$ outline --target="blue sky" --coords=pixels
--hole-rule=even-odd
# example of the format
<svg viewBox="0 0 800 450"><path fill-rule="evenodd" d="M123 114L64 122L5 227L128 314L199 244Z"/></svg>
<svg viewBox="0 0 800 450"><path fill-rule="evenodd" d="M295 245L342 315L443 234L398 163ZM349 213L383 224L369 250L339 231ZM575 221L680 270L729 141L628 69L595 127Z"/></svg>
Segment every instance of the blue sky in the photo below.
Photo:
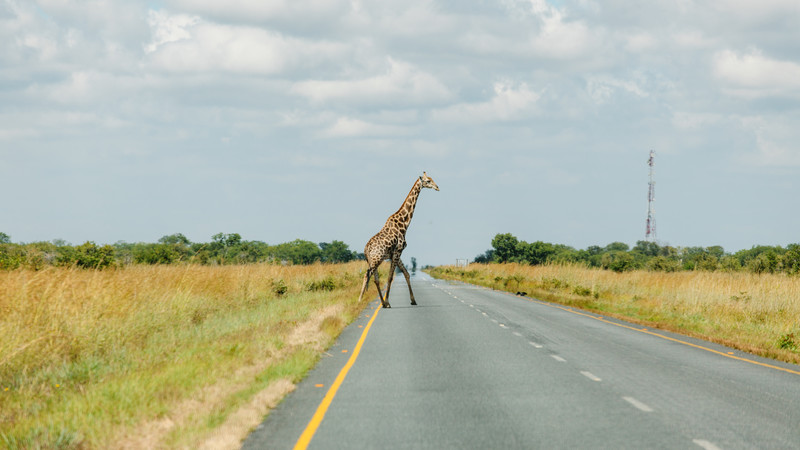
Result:
<svg viewBox="0 0 800 450"><path fill-rule="evenodd" d="M442 190L423 192L409 232L405 260L414 255L421 264L444 264L483 253L496 233L510 232L526 242L540 240L582 248L619 241L631 244L644 238L647 203L647 153L656 150L656 216L659 242L676 246L722 246L729 252L759 244L784 245L800 241L800 181L800 5L795 0L625 1L491 1L341 0L247 1L186 0L142 1L0 0L0 229L17 242L62 239L72 243L150 242L179 231L194 241L208 241L215 232L240 233L244 239L278 243L300 238L317 242L342 240L358 251L400 205L416 177L426 170Z"/></svg>

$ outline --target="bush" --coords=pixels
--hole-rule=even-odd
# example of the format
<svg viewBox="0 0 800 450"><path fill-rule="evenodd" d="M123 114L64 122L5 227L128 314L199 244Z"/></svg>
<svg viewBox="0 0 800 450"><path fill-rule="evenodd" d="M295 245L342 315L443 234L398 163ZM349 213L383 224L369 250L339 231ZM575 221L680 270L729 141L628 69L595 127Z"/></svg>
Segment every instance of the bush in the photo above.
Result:
<svg viewBox="0 0 800 450"><path fill-rule="evenodd" d="M281 279L272 282L272 290L277 296L281 296L287 293L288 292L288 288L284 281Z"/></svg>
<svg viewBox="0 0 800 450"><path fill-rule="evenodd" d="M180 244L176 244L158 243L160 244L144 244L136 245L133 249L133 259L135 263L156 264L170 264L180 260L180 254L176 246Z"/></svg>
<svg viewBox="0 0 800 450"><path fill-rule="evenodd" d="M335 280L329 276L319 281L315 281L310 283L307 288L310 291L331 291L337 288Z"/></svg>
<svg viewBox="0 0 800 450"><path fill-rule="evenodd" d="M751 272L758 273L775 273L778 267L778 255L772 250L760 254L748 263L748 268Z"/></svg>
<svg viewBox="0 0 800 450"><path fill-rule="evenodd" d="M778 341L778 347L782 349L793 350L797 350L797 345L795 341L795 337L794 333L789 333L780 337Z"/></svg>
<svg viewBox="0 0 800 450"><path fill-rule="evenodd" d="M69 266L74 265L81 268L100 269L108 268L115 264L115 260L114 256L115 250L111 245L105 245L99 248L94 242L88 241L80 246L74 247L65 246L57 248L60 254L57 259L58 264L64 266Z"/></svg>
<svg viewBox="0 0 800 450"><path fill-rule="evenodd" d="M2 243L0 246L0 269L8 270L12 270L20 267L25 260L25 254L21 247L17 245L8 243Z"/></svg>
<svg viewBox="0 0 800 450"><path fill-rule="evenodd" d="M612 252L604 254L601 260L601 265L602 267L619 273L633 270L635 269L634 258L632 254L622 251L612 251Z"/></svg>
<svg viewBox="0 0 800 450"><path fill-rule="evenodd" d="M676 260L668 258L664 256L656 256L648 261L646 266L648 270L654 271L671 272L677 272L680 268L680 262Z"/></svg>

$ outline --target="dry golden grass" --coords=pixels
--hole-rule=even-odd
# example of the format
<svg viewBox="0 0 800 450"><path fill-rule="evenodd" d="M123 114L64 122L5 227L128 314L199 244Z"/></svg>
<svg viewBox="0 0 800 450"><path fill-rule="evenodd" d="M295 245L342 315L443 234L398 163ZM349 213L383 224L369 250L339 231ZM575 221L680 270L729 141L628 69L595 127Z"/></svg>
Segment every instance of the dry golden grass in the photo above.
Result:
<svg viewBox="0 0 800 450"><path fill-rule="evenodd" d="M580 266L560 265L533 266L514 264L472 264L468 268L440 267L431 272L434 276L455 279L513 292L521 291L542 299L593 310L647 325L671 330L727 345L756 354L800 364L800 277L740 272L675 272L671 273L639 271L620 273Z"/></svg>
<svg viewBox="0 0 800 450"><path fill-rule="evenodd" d="M266 407L251 404L270 385L296 382L315 362L319 354L368 302L357 303L363 263L336 265L292 266L260 265L234 266L137 266L102 271L56 268L40 270L0 271L0 391L0 444L10 448L194 447L200 444L220 426L240 432L248 427L230 421L242 407L261 412ZM143 429L157 436L145 443L135 441Z"/></svg>

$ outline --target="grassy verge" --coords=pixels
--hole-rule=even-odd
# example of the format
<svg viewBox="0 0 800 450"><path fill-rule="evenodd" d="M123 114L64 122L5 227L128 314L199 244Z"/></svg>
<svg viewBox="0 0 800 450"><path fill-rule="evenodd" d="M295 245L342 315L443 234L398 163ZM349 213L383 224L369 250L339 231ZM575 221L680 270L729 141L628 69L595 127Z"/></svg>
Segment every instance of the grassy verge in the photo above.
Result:
<svg viewBox="0 0 800 450"><path fill-rule="evenodd" d="M291 266L258 265L238 266L133 266L117 270L96 271L56 268L0 272L0 397L0 445L11 448L90 448L237 447L240 438L314 365L320 354L367 303L357 304L363 262L338 265Z"/></svg>
<svg viewBox="0 0 800 450"><path fill-rule="evenodd" d="M533 297L594 311L653 327L657 327L716 342L759 355L793 363L800 363L800 278L783 275L700 271L671 273L638 271L621 273L579 266L561 265L534 266L514 264L473 264L466 268L444 266L431 269L428 273L438 278L453 279L514 293L524 292Z"/></svg>

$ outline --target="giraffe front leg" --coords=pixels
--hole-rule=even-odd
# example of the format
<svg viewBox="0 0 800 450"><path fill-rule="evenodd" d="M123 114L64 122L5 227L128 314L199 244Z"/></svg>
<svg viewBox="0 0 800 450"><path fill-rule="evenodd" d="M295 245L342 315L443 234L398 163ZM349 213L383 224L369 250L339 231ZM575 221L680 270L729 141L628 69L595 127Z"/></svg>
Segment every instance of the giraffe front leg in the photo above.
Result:
<svg viewBox="0 0 800 450"><path fill-rule="evenodd" d="M389 308L391 307L388 302L388 299L385 298L382 293L378 276L378 271L376 266L373 276L373 279L377 288L379 296L381 300L382 306L384 308Z"/></svg>
<svg viewBox="0 0 800 450"><path fill-rule="evenodd" d="M410 297L411 301L411 305L417 305L413 292L411 287L410 276L408 272L401 261L398 259L397 263L396 263L403 273L409 289Z"/></svg>
<svg viewBox="0 0 800 450"><path fill-rule="evenodd" d="M387 284L386 289L386 300L384 304L384 308L390 308L389 299L388 301L391 285L393 281L395 266L394 262L392 261L390 265L390 272L389 272Z"/></svg>

